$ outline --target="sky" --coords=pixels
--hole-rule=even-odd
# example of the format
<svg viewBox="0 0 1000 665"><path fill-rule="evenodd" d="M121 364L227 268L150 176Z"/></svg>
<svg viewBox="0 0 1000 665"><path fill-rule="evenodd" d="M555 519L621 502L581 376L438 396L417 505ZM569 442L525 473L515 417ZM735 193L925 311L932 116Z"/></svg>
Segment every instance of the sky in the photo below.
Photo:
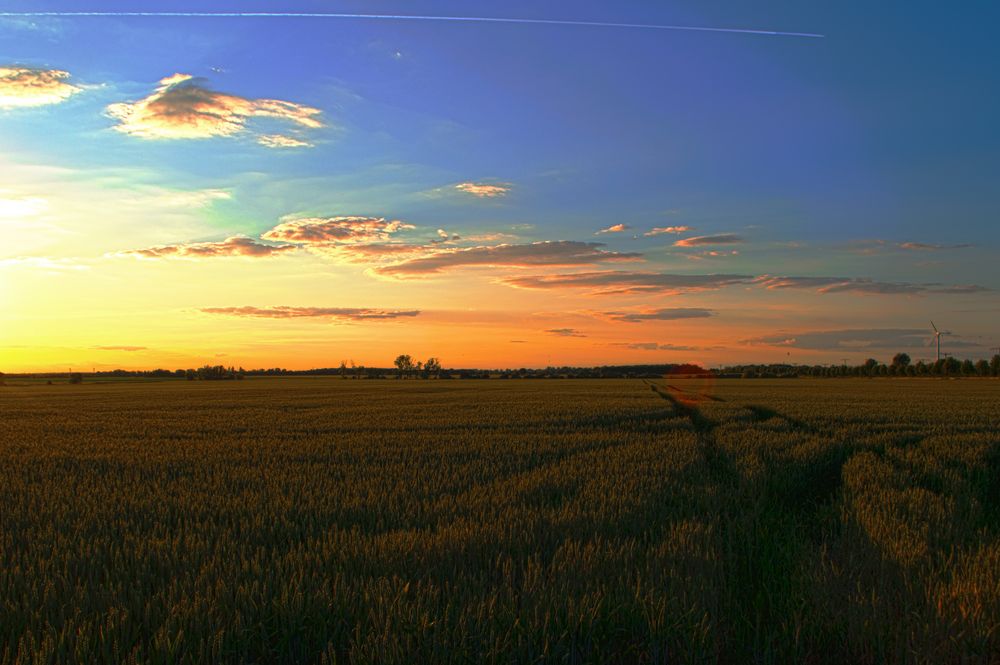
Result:
<svg viewBox="0 0 1000 665"><path fill-rule="evenodd" d="M931 320L944 330L943 351L961 358L988 357L1000 343L1000 219L1000 93L996 3L862 2L565 1L492 3L451 0L282 2L283 13L351 13L708 27L816 34L822 37L548 23L273 16L27 16L23 12L131 12L135 2L0 1L0 220L0 370L11 372L195 367L207 363L248 367L331 367L343 361L387 367L399 353L440 358L445 367L510 367L697 362L709 367L740 362L852 363L905 351L915 359L933 359ZM277 2L142 2L144 12L275 12Z"/></svg>

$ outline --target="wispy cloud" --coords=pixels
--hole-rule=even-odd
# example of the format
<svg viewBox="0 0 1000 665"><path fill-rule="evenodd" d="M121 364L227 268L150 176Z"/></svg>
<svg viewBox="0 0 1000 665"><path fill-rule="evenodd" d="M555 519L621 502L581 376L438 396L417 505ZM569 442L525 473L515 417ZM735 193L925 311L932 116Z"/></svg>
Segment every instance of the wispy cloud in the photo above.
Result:
<svg viewBox="0 0 1000 665"><path fill-rule="evenodd" d="M35 217L48 210L49 206L48 202L44 198L38 197L28 197L6 198L0 197L0 220L8 219L20 221L30 217ZM0 189L0 194L5 193Z"/></svg>
<svg viewBox="0 0 1000 665"><path fill-rule="evenodd" d="M271 148L291 148L314 147L313 143L304 140L289 136L280 134L266 134L257 137L257 143L263 146Z"/></svg>
<svg viewBox="0 0 1000 665"><path fill-rule="evenodd" d="M615 343L614 346L618 346L634 350L657 351L657 350L670 351L695 351L700 350L696 347L670 344L665 344L654 342L634 342L630 343Z"/></svg>
<svg viewBox="0 0 1000 665"><path fill-rule="evenodd" d="M316 307L276 306L263 307L241 306L239 307L212 307L199 309L204 313L245 318L283 319L302 318L308 318L329 319L337 321L353 321L386 320L415 317L420 314L420 310L391 310L368 308L338 308Z"/></svg>
<svg viewBox="0 0 1000 665"><path fill-rule="evenodd" d="M467 182L463 182L455 185L455 189L479 198L495 198L504 196L511 190L511 186L507 184L496 184Z"/></svg>
<svg viewBox="0 0 1000 665"><path fill-rule="evenodd" d="M740 236L735 234L720 234L716 235L697 236L681 239L673 243L676 247L693 247L743 243L744 239Z"/></svg>
<svg viewBox="0 0 1000 665"><path fill-rule="evenodd" d="M968 294L989 291L986 287L975 285L962 285L948 286L936 283L885 282L865 278L782 276L763 275L755 281L768 289L814 289L820 293L854 293L876 295L962 294Z"/></svg>
<svg viewBox="0 0 1000 665"><path fill-rule="evenodd" d="M467 242L484 243L508 241L516 240L520 237L514 234L500 232L492 232L488 233L466 236L463 239Z"/></svg>
<svg viewBox="0 0 1000 665"><path fill-rule="evenodd" d="M602 234L606 234L621 233L629 230L633 227L623 223L618 223L597 231L594 235Z"/></svg>
<svg viewBox="0 0 1000 665"><path fill-rule="evenodd" d="M663 308L659 309L632 311L620 311L604 312L600 315L614 321L633 323L648 321L668 321L711 317L715 315L711 310L700 308Z"/></svg>
<svg viewBox="0 0 1000 665"><path fill-rule="evenodd" d="M383 218L356 216L338 216L326 218L291 218L285 220L260 236L265 240L306 244L353 243L369 243L387 240L391 235L402 229L414 229L413 225L405 224L398 220L387 220Z"/></svg>
<svg viewBox="0 0 1000 665"><path fill-rule="evenodd" d="M321 110L292 102L272 99L252 99L211 90L205 85L204 80L185 74L176 74L161 80L158 87L149 96L134 102L115 103L107 107L107 114L119 122L114 129L127 134L148 139L197 139L233 136L246 131L248 119L264 117L280 119L302 128L318 128L324 126L318 117ZM274 135L262 135L257 139L270 147L276 147Z"/></svg>
<svg viewBox="0 0 1000 665"><path fill-rule="evenodd" d="M549 334L564 337L586 337L586 335L577 329L569 328L558 328L556 329L550 329L543 331Z"/></svg>
<svg viewBox="0 0 1000 665"><path fill-rule="evenodd" d="M138 352L148 350L148 347L142 346L133 346L121 345L119 346L97 346L91 347L95 350L106 351L133 352Z"/></svg>
<svg viewBox="0 0 1000 665"><path fill-rule="evenodd" d="M966 243L956 244L945 244L910 241L904 242L895 242L877 238L875 239L864 239L852 241L841 247L852 253L868 256L882 255L900 250L917 251L927 252L963 249L974 247L975 245Z"/></svg>
<svg viewBox="0 0 1000 665"><path fill-rule="evenodd" d="M646 293L674 294L721 289L730 286L749 283L755 278L750 275L728 274L716 274L694 275L651 272L607 271L513 277L500 280L506 285L518 288L533 289L587 289L598 295Z"/></svg>
<svg viewBox="0 0 1000 665"><path fill-rule="evenodd" d="M903 249L919 251L934 251L972 248L973 244L943 244L916 242L904 242L899 245Z"/></svg>
<svg viewBox="0 0 1000 665"><path fill-rule="evenodd" d="M232 256L253 257L267 257L299 249L294 245L272 245L261 243L254 239L243 236L233 236L222 241L164 245L141 249L119 252L123 255L157 259L173 257L192 258L202 258Z"/></svg>
<svg viewBox="0 0 1000 665"><path fill-rule="evenodd" d="M815 350L841 350L846 351L872 349L911 349L926 346L930 337L928 330L914 329L848 329L844 330L806 331L793 333L781 332L741 341L745 344L779 346Z"/></svg>
<svg viewBox="0 0 1000 665"><path fill-rule="evenodd" d="M741 253L737 250L707 250L699 252L685 254L685 258L696 261L701 260L717 259L725 257L736 256Z"/></svg>
<svg viewBox="0 0 1000 665"><path fill-rule="evenodd" d="M681 225L677 226L655 227L642 235L649 237L667 234L679 234L689 232L694 230L693 227Z"/></svg>
<svg viewBox="0 0 1000 665"><path fill-rule="evenodd" d="M42 69L14 66L0 66L0 110L21 107L34 107L60 103L81 91L81 88L68 82L70 75L67 71L51 69Z"/></svg>
<svg viewBox="0 0 1000 665"><path fill-rule="evenodd" d="M543 241L527 244L510 244L441 250L428 255L392 265L376 268L375 273L383 276L404 277L438 273L456 268L471 266L512 267L588 265L603 262L635 261L641 259L641 253L622 253L605 250L602 243L571 241Z"/></svg>

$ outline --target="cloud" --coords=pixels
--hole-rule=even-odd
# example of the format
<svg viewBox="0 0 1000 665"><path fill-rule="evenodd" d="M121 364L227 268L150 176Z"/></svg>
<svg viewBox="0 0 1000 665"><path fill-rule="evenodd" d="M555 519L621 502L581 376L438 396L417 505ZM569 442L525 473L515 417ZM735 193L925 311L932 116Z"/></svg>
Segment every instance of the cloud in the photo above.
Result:
<svg viewBox="0 0 1000 665"><path fill-rule="evenodd" d="M932 251L970 248L974 245L968 244L954 244L950 245L918 242L904 242L899 245L902 249L921 251Z"/></svg>
<svg viewBox="0 0 1000 665"><path fill-rule="evenodd" d="M643 234L647 237L668 234L677 234L689 232L694 230L691 226L679 226L655 227Z"/></svg>
<svg viewBox="0 0 1000 665"><path fill-rule="evenodd" d="M508 266L512 267L585 265L601 262L616 262L640 260L642 255L638 253L622 253L604 250L602 243L571 241L542 241L528 244L511 244L440 250L422 257L375 269L376 274L385 276L402 277L438 273L455 268L469 266Z"/></svg>
<svg viewBox="0 0 1000 665"><path fill-rule="evenodd" d="M423 256L433 249L429 246L418 244L405 244L376 243L368 244L323 245L310 247L310 251L332 259L349 263L380 263L390 261L398 261L402 258L412 256Z"/></svg>
<svg viewBox="0 0 1000 665"><path fill-rule="evenodd" d="M530 289L559 289L563 288L588 289L599 295L650 293L673 294L721 289L730 286L749 283L755 278L750 275L728 274L716 274L694 275L650 272L606 271L515 277L505 278L502 283L512 287Z"/></svg>
<svg viewBox="0 0 1000 665"><path fill-rule="evenodd" d="M288 219L263 234L261 238L265 240L306 244L344 244L369 243L386 240L394 233L402 229L412 229L416 227L397 220L387 220L383 218L356 216L338 216L326 218L310 218Z"/></svg>
<svg viewBox="0 0 1000 665"><path fill-rule="evenodd" d="M467 236L463 239L468 242L477 242L481 243L517 240L519 236L512 234L500 232L489 233Z"/></svg>
<svg viewBox="0 0 1000 665"><path fill-rule="evenodd" d="M700 252L685 254L685 258L692 260L702 260L726 257L731 256L736 256L741 253L737 250L706 250Z"/></svg>
<svg viewBox="0 0 1000 665"><path fill-rule="evenodd" d="M966 294L990 292L991 289L979 285L971 284L965 285L942 286L936 285L927 292L941 294Z"/></svg>
<svg viewBox="0 0 1000 665"><path fill-rule="evenodd" d="M658 350L673 351L695 351L700 350L696 347L668 344L662 344L654 342L637 342L633 343L616 343L615 346L619 346L627 348L631 350L641 350L654 351Z"/></svg>
<svg viewBox="0 0 1000 665"><path fill-rule="evenodd" d="M119 254L144 258L163 258L172 257L201 258L225 256L266 257L299 249L294 245L270 245L261 243L254 239L243 236L233 236L222 241L166 245L134 250L127 250Z"/></svg>
<svg viewBox="0 0 1000 665"><path fill-rule="evenodd" d="M543 331L549 334L564 337L585 337L587 336L580 331L572 328L560 328L556 329L550 329Z"/></svg>
<svg viewBox="0 0 1000 665"><path fill-rule="evenodd" d="M744 242L743 238L734 234L718 234L720 235L697 236L687 238L679 240L673 243L676 247L691 247L728 244L739 244Z"/></svg>
<svg viewBox="0 0 1000 665"><path fill-rule="evenodd" d="M9 219L20 221L25 218L38 216L49 209L49 204L45 199L38 197L0 198L0 220ZM1 189L0 194L4 194Z"/></svg>
<svg viewBox="0 0 1000 665"><path fill-rule="evenodd" d="M137 352L148 350L148 347L142 346L93 346L93 350L108 351Z"/></svg>
<svg viewBox="0 0 1000 665"><path fill-rule="evenodd" d="M278 134L266 134L257 137L257 143L263 146L271 148L287 148L310 147L315 147L312 143L289 136Z"/></svg>
<svg viewBox="0 0 1000 665"><path fill-rule="evenodd" d="M989 291L986 287L975 285L966 285L946 286L936 283L883 282L865 278L781 276L763 275L754 281L770 290L779 289L814 289L820 293L854 293L876 295L962 294L968 294Z"/></svg>
<svg viewBox="0 0 1000 665"><path fill-rule="evenodd" d="M633 323L637 323L645 321L663 321L699 318L706 318L714 316L714 312L701 308L663 308L661 309L627 312L618 311L601 313L602 316L614 321Z"/></svg>
<svg viewBox="0 0 1000 665"><path fill-rule="evenodd" d="M845 247L849 252L867 256L881 254L887 244L885 240L877 239L865 239L861 240L857 240L847 243Z"/></svg>
<svg viewBox="0 0 1000 665"><path fill-rule="evenodd" d="M501 184L494 184L466 182L455 185L455 189L480 198L495 198L505 196L511 189L511 185Z"/></svg>
<svg viewBox="0 0 1000 665"><path fill-rule="evenodd" d="M279 119L303 128L318 128L324 125L317 117L321 110L291 102L271 99L253 99L214 91L206 87L203 80L182 73L162 79L153 93L143 99L130 103L125 102L108 105L106 113L118 122L114 129L127 134L148 139L196 139L233 136L245 132L248 119L262 117ZM257 138L266 145L282 141L274 137L290 138L282 135L264 135Z"/></svg>
<svg viewBox="0 0 1000 665"><path fill-rule="evenodd" d="M199 309L204 313L246 318L286 319L297 318L312 318L331 319L337 321L352 321L385 320L415 317L420 314L420 310L390 310L367 308L338 308L279 306L264 307L243 306L239 307L212 307Z"/></svg>
<svg viewBox="0 0 1000 665"><path fill-rule="evenodd" d="M165 190L149 194L146 198L150 204L181 208L206 207L219 200L229 200L233 197L229 191L218 189L206 189L202 190Z"/></svg>
<svg viewBox="0 0 1000 665"><path fill-rule="evenodd" d="M888 253L898 249L913 251L941 251L971 248L976 245L966 243L960 244L945 244L918 242L909 241L897 243L879 239L863 239L850 242L843 246L848 252L868 256L874 256Z"/></svg>
<svg viewBox="0 0 1000 665"><path fill-rule="evenodd" d="M0 109L24 107L34 107L61 103L80 91L80 87L71 84L66 81L70 76L69 72L52 69L41 69L13 66L0 66Z"/></svg>
<svg viewBox="0 0 1000 665"><path fill-rule="evenodd" d="M848 329L844 330L812 331L794 333L781 332L751 339L743 340L743 344L758 345L781 346L813 350L842 350L846 351L870 349L906 349L926 346L929 338L929 332L921 329Z"/></svg>
<svg viewBox="0 0 1000 665"><path fill-rule="evenodd" d="M619 223L600 230L595 233L595 235L602 234L617 233L621 233L631 229L633 227L623 223Z"/></svg>

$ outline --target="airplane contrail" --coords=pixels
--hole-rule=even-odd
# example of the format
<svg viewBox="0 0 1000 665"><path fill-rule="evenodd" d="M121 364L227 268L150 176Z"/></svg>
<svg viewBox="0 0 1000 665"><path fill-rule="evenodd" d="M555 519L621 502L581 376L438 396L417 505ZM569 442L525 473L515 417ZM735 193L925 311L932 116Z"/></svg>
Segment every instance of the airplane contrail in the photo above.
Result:
<svg viewBox="0 0 1000 665"><path fill-rule="evenodd" d="M808 38L823 38L824 35L815 33L752 29L658 24L632 23L503 17L368 14L354 13L236 12L121 11L27 11L23 12L0 12L0 17L22 18L43 17L71 18L76 17L184 17L207 18L295 18L424 21L494 23L616 28L708 32Z"/></svg>

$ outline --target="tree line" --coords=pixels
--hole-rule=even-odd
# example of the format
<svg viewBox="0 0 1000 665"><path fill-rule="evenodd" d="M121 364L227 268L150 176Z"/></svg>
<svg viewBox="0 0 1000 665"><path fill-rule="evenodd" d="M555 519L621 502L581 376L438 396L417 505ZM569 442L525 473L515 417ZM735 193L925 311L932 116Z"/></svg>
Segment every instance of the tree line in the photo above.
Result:
<svg viewBox="0 0 1000 665"><path fill-rule="evenodd" d="M896 353L889 363L883 363L873 358L869 358L859 365L819 365L763 364L735 365L722 368L718 374L730 377L755 378L812 377L1000 377L1000 354L996 354L990 360L982 359L975 361L970 359L960 360L949 356L930 363L919 361L914 364L907 353Z"/></svg>
<svg viewBox="0 0 1000 665"><path fill-rule="evenodd" d="M651 378L695 376L714 376L720 378L783 378L806 377L828 378L851 377L1000 377L1000 353L987 360L959 360L953 357L946 357L934 362L913 362L907 353L896 353L888 364L871 357L859 365L812 365L781 363L731 365L716 369L707 369L692 363L570 367L483 369L455 368L444 369L439 358L431 357L424 361L417 361L409 354L398 354L391 368L369 367L345 360L337 367L292 370L280 367L249 369L208 364L192 369L117 370L92 372L9 374L5 378L26 377L49 379L69 379L69 383L81 383L84 377L128 377L217 381L222 380L240 380L249 376L336 376L353 379L518 379L599 378ZM0 371L0 386L6 376Z"/></svg>

